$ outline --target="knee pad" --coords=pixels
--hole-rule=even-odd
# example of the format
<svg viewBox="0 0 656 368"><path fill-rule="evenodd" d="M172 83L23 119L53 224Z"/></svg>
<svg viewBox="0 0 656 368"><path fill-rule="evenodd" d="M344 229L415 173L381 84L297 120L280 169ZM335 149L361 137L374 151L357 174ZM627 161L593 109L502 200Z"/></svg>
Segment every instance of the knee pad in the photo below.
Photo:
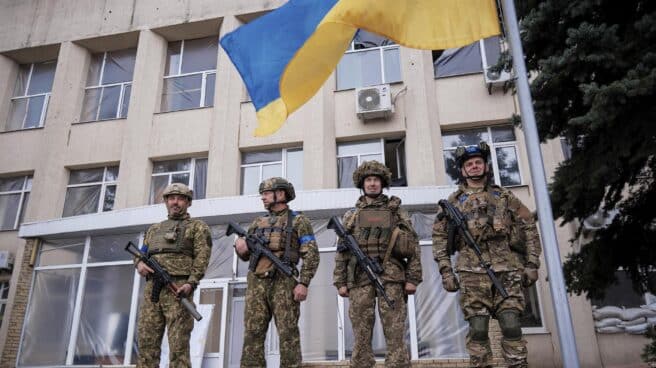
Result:
<svg viewBox="0 0 656 368"><path fill-rule="evenodd" d="M489 316L474 316L468 319L470 329L469 334L470 338L474 341L480 342L484 342L488 340Z"/></svg>
<svg viewBox="0 0 656 368"><path fill-rule="evenodd" d="M510 340L519 340L522 336L521 325L519 317L519 312L515 310L504 310L498 314L497 318L504 338Z"/></svg>

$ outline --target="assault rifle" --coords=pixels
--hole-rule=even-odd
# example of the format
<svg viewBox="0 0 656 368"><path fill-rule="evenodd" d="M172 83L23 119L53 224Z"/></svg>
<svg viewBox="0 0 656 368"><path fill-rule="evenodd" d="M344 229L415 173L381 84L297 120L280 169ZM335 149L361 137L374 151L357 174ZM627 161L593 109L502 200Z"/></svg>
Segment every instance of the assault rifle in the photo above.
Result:
<svg viewBox="0 0 656 368"><path fill-rule="evenodd" d="M174 281L165 269L164 270L157 261L140 251L134 243L130 241L125 248L126 251L136 257L155 272L147 277L152 277L153 283L151 301L155 303L159 301L160 294L163 287L166 286L172 293L177 295L178 288ZM183 306L195 320L200 321L202 317L190 301L181 296L180 301Z"/></svg>
<svg viewBox="0 0 656 368"><path fill-rule="evenodd" d="M382 296L388 305L395 310L394 301L390 300L388 296L385 292L384 288L377 275L383 274L383 269L377 260L372 259L365 254L364 253L359 246L355 238L350 234L349 234L336 216L332 216L329 221L327 227L329 229L333 229L338 236L342 239L343 243L356 258L359 266L363 269L365 273L376 289L378 293Z"/></svg>
<svg viewBox="0 0 656 368"><path fill-rule="evenodd" d="M485 261L482 256L482 251L471 234L467 226L467 221L462 213L448 201L443 199L443 200L438 201L438 205L442 208L444 212L440 213L440 219L446 216L451 226L455 227L456 231L462 236L466 244L472 249L479 259L479 265L486 270L486 272L495 287L504 298L508 298L508 294L504 287L491 268L490 263ZM452 241L451 236L449 236L449 241Z"/></svg>
<svg viewBox="0 0 656 368"><path fill-rule="evenodd" d="M249 270L251 271L255 271L258 262L261 257L264 256L270 260L277 269L287 276L290 277L296 276L298 272L296 268L293 268L271 252L267 245L270 242L265 238L255 234L249 234L240 226L237 223L229 222L226 232L226 237L235 234L245 238L250 253Z"/></svg>

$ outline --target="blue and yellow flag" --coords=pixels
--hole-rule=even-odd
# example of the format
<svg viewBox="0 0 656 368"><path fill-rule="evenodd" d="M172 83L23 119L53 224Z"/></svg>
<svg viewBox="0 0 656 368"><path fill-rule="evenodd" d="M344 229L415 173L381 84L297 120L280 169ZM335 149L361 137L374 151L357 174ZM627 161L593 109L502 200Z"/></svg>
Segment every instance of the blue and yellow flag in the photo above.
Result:
<svg viewBox="0 0 656 368"><path fill-rule="evenodd" d="M277 132L289 115L300 107L314 95L333 71L359 28L384 36L404 46L421 49L438 50L461 46L500 33L495 0L291 0L283 6L239 28L223 37L220 42L242 76L257 112L258 126L255 131L255 136L265 136Z"/></svg>

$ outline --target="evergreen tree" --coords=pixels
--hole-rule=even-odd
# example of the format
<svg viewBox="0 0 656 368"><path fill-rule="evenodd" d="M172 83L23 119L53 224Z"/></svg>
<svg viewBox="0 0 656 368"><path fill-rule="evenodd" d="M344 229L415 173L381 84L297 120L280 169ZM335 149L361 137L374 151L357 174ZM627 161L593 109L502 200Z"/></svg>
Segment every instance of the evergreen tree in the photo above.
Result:
<svg viewBox="0 0 656 368"><path fill-rule="evenodd" d="M620 267L629 274L637 292L656 291L656 285L649 282L648 272L652 272L656 259L656 109L656 1L572 0L516 1L527 66L535 77L530 85L541 140L563 137L571 146L571 158L562 162L556 170L550 190L555 217L578 225L576 239L583 236L581 221L599 211L619 210L610 225L594 233L579 251L568 256L564 269L568 289L578 294L584 292L591 298L601 298L606 288L615 282L614 272Z"/></svg>

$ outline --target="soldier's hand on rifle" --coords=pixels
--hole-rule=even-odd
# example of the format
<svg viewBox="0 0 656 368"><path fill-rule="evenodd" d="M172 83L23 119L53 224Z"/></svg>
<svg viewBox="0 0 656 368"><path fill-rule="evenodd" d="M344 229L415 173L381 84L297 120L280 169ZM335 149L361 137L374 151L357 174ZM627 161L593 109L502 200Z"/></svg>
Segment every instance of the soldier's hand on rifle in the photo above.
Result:
<svg viewBox="0 0 656 368"><path fill-rule="evenodd" d="M302 301L306 300L307 296L308 290L306 286L300 283L295 286L295 287L293 291L294 296L294 300L298 302L302 302Z"/></svg>
<svg viewBox="0 0 656 368"><path fill-rule="evenodd" d="M538 275L538 268L535 264L530 263L528 264L527 264L523 272L522 277L522 286L527 287L529 287L533 285L537 280L539 276Z"/></svg>
<svg viewBox="0 0 656 368"><path fill-rule="evenodd" d="M442 280L442 284L444 289L449 292L454 292L459 290L459 283L453 271L450 267L445 267L441 270Z"/></svg>
<svg viewBox="0 0 656 368"><path fill-rule="evenodd" d="M246 256L248 253L248 247L245 239L240 237L236 239L235 244L235 248L238 254L242 257Z"/></svg>
<svg viewBox="0 0 656 368"><path fill-rule="evenodd" d="M144 263L143 261L139 261L136 267L138 272L141 276L145 277L152 273L154 273L154 270Z"/></svg>
<svg viewBox="0 0 656 368"><path fill-rule="evenodd" d="M415 284L408 282L406 282L405 285L405 293L408 295L412 295L416 293L417 287Z"/></svg>
<svg viewBox="0 0 656 368"><path fill-rule="evenodd" d="M193 289L193 288L190 284L186 283L177 288L176 296L179 298L183 298L186 297L192 293Z"/></svg>
<svg viewBox="0 0 656 368"><path fill-rule="evenodd" d="M342 297L349 297L349 292L347 286L343 286L338 289L338 294Z"/></svg>

